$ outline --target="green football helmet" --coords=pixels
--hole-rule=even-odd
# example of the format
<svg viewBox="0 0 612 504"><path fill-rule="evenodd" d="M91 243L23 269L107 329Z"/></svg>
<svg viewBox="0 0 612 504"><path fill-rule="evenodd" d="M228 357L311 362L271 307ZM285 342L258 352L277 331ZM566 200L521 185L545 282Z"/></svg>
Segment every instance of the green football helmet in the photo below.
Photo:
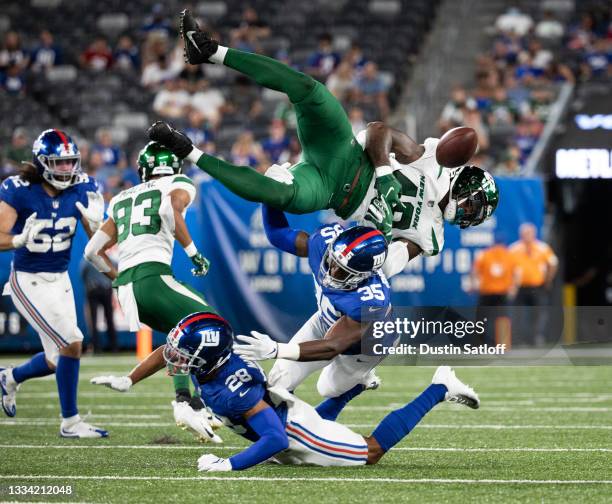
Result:
<svg viewBox="0 0 612 504"><path fill-rule="evenodd" d="M451 177L449 202L444 212L444 218L452 224L458 225L462 229L480 224L492 215L497 207L499 200L499 192L494 179L489 172L475 166L465 166L457 169Z"/></svg>
<svg viewBox="0 0 612 504"><path fill-rule="evenodd" d="M138 169L140 178L142 182L146 182L154 176L166 176L181 173L182 167L182 161L168 149L159 143L151 141L140 152L138 156Z"/></svg>

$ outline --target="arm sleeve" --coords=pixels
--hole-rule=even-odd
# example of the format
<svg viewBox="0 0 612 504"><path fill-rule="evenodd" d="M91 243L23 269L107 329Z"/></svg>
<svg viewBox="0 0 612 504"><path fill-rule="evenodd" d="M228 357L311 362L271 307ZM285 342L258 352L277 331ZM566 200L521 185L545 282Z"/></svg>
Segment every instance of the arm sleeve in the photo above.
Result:
<svg viewBox="0 0 612 504"><path fill-rule="evenodd" d="M247 421L250 426L259 436L259 440L243 451L229 458L233 470L242 470L263 462L288 447L289 443L284 427L275 411L270 407L268 407L249 418Z"/></svg>
<svg viewBox="0 0 612 504"><path fill-rule="evenodd" d="M281 210L272 208L266 205L262 205L262 209L263 223L266 235L272 245L286 252L296 255L297 253L295 242L300 231L289 227L289 224L285 215Z"/></svg>

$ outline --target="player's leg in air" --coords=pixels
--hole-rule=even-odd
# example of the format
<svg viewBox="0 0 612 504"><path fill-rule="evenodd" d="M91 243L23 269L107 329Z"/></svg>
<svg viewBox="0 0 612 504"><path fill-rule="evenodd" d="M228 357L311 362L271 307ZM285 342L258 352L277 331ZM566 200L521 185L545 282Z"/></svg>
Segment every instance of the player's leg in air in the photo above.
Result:
<svg viewBox="0 0 612 504"><path fill-rule="evenodd" d="M262 175L247 167L237 167L203 153L179 138L179 134L162 123L158 123L149 131L150 139L163 143L181 157L187 157L205 171L220 181L236 194L248 200L266 203L274 207L300 214L332 207L340 217L347 217L357 208L363 199L374 174L374 170L367 156L354 138L349 120L341 105L325 86L312 78L270 58L221 46L201 32L191 14L185 10L181 18L181 30L185 43L186 58L191 64L208 63L223 64L251 77L262 86L285 93L295 107L298 125L298 134L303 151L303 160L285 173L281 182Z"/></svg>

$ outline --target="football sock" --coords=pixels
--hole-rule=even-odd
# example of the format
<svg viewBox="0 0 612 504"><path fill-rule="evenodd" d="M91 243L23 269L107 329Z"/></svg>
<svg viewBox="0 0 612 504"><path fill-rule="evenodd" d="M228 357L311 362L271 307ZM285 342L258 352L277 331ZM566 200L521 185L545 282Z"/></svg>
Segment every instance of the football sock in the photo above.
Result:
<svg viewBox="0 0 612 504"><path fill-rule="evenodd" d="M13 378L17 383L21 383L29 379L33 378L46 376L54 373L54 370L50 368L46 360L44 352L40 352L32 357L30 360L23 364L12 369Z"/></svg>
<svg viewBox="0 0 612 504"><path fill-rule="evenodd" d="M339 396L333 398L329 398L319 404L315 409L323 419L334 421L348 402L362 393L365 389L364 385L359 384Z"/></svg>
<svg viewBox="0 0 612 504"><path fill-rule="evenodd" d="M228 51L228 48L224 46L220 45L219 44L217 50L209 59L209 61L219 64L223 64L224 62L225 57Z"/></svg>
<svg viewBox="0 0 612 504"><path fill-rule="evenodd" d="M438 403L443 401L447 390L446 386L439 384L432 384L414 400L402 408L394 411L387 415L374 430L372 434L383 450L387 451L409 434L412 430L430 410L434 408Z"/></svg>
<svg viewBox="0 0 612 504"><path fill-rule="evenodd" d="M67 356L60 355L58 361L56 372L56 380L58 388L62 418L69 418L78 414L77 401L77 394L80 363L80 359Z"/></svg>
<svg viewBox="0 0 612 504"><path fill-rule="evenodd" d="M173 382L175 393L177 398L184 397L187 401L191 396L189 387L190 379L189 375L173 375Z"/></svg>

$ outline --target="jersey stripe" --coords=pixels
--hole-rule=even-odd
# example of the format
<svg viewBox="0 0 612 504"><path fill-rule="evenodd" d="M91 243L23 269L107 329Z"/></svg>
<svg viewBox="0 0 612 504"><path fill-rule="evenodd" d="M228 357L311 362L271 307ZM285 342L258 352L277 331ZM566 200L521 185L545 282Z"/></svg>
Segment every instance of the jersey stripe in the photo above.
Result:
<svg viewBox="0 0 612 504"><path fill-rule="evenodd" d="M300 434L295 434L291 432L287 432L287 436L293 439L301 444L311 450L329 457L347 460L357 462L363 462L367 461L367 451L360 455L354 455L346 454L339 452L335 452L322 447L313 445L307 438Z"/></svg>
<svg viewBox="0 0 612 504"><path fill-rule="evenodd" d="M180 330L184 330L188 326L193 323L200 320L207 319L211 319L220 321L227 324L227 321L221 317L212 313L205 314L199 314L192 317L187 320L182 324L179 327Z"/></svg>
<svg viewBox="0 0 612 504"><path fill-rule="evenodd" d="M310 445L315 446L326 453L333 455L343 455L357 457L357 459L367 457L368 454L367 445L358 446L335 442L327 440L313 434L309 435L304 432L306 430L302 427L297 428L297 424L290 422L286 425L286 429L291 433L297 436ZM357 449L341 448L340 446L349 446Z"/></svg>
<svg viewBox="0 0 612 504"><path fill-rule="evenodd" d="M34 305L29 302L27 297L18 284L16 273L13 271L10 278L11 287L22 304L26 310L38 325L43 332L52 339L53 342L60 348L67 346L68 344L46 321L36 309Z"/></svg>
<svg viewBox="0 0 612 504"><path fill-rule="evenodd" d="M358 245L364 241L372 237L383 233L379 233L381 232L377 230L372 230L363 235L356 239L350 244L346 247L342 253L343 256L345 256Z"/></svg>
<svg viewBox="0 0 612 504"><path fill-rule="evenodd" d="M323 438L315 434L302 425L294 421L289 421L291 425L300 429L311 436L326 443L333 445L346 447L353 448L360 450L367 450L367 444L354 445L352 444L333 441Z"/></svg>
<svg viewBox="0 0 612 504"><path fill-rule="evenodd" d="M180 176L176 176L173 180L172 183L182 182L187 183L193 186L194 186L194 184L192 180L185 176L179 175Z"/></svg>

